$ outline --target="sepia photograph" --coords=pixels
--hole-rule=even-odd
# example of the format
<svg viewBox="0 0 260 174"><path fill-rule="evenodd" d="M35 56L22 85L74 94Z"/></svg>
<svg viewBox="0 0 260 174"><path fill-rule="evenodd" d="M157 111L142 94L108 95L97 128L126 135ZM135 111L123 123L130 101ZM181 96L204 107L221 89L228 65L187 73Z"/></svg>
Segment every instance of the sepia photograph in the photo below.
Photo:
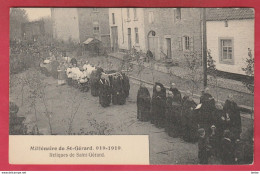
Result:
<svg viewBox="0 0 260 174"><path fill-rule="evenodd" d="M190 164L207 165L250 165L254 163L254 69L255 27L255 12L253 8L120 8L17 8L10 8L9 49L9 135L38 136L56 136L65 135L69 136L112 135L148 135L149 141L149 164L158 165L186 165Z"/></svg>

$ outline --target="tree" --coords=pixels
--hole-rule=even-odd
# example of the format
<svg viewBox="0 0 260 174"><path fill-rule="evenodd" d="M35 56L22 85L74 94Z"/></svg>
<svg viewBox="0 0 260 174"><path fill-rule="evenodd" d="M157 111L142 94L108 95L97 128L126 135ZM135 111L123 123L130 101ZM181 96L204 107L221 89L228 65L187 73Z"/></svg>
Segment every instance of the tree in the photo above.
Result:
<svg viewBox="0 0 260 174"><path fill-rule="evenodd" d="M210 80L211 80L215 81L215 85L214 85L215 87L216 95L217 103L218 101L218 78L217 74L218 72L216 68L215 61L212 57L211 54L211 50L207 50L207 64L208 68L207 69L207 74L208 72L211 76L210 75Z"/></svg>
<svg viewBox="0 0 260 174"><path fill-rule="evenodd" d="M11 40L20 39L22 36L22 29L21 27L22 23L28 22L28 16L25 10L20 8L11 8L10 11L10 38Z"/></svg>
<svg viewBox="0 0 260 174"><path fill-rule="evenodd" d="M242 68L242 69L246 74L247 75L248 75L244 80L243 82L245 86L246 86L251 93L254 93L254 56L252 55L252 51L249 47L248 50L248 57L246 59L246 67Z"/></svg>
<svg viewBox="0 0 260 174"><path fill-rule="evenodd" d="M139 76L141 82L142 74L143 70L145 69L144 62L145 55L143 53L141 49L138 53L137 60L136 58L137 62L137 69L138 67L137 71L137 75Z"/></svg>
<svg viewBox="0 0 260 174"><path fill-rule="evenodd" d="M252 55L252 51L249 47L248 50L248 57L246 59L246 67L242 68L242 69L248 76L244 78L243 83L251 93L254 93L254 56ZM251 110L252 109L251 115L252 117L254 107L253 104Z"/></svg>
<svg viewBox="0 0 260 174"><path fill-rule="evenodd" d="M187 76L184 78L188 79L187 82L190 83L191 81L191 84L189 86L191 89L192 96L194 93L196 91L194 90L199 88L199 84L200 84L203 78L202 76L201 61L201 54L200 54L196 52L192 52L184 55L185 56L188 69L188 73L184 76Z"/></svg>

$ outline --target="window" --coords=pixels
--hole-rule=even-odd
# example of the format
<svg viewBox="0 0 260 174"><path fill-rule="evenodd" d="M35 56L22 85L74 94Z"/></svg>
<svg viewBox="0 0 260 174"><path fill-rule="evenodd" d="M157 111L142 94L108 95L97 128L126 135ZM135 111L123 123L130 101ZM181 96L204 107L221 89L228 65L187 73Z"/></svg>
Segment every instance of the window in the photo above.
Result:
<svg viewBox="0 0 260 174"><path fill-rule="evenodd" d="M98 8L93 8L93 12L98 12Z"/></svg>
<svg viewBox="0 0 260 174"><path fill-rule="evenodd" d="M190 37L188 36L184 36L183 39L183 45L184 49L182 50L190 50Z"/></svg>
<svg viewBox="0 0 260 174"><path fill-rule="evenodd" d="M112 24L115 24L115 15L116 14L112 13Z"/></svg>
<svg viewBox="0 0 260 174"><path fill-rule="evenodd" d="M130 10L131 9L127 8L127 18L130 19Z"/></svg>
<svg viewBox="0 0 260 174"><path fill-rule="evenodd" d="M139 39L138 28L135 28L135 43L139 43Z"/></svg>
<svg viewBox="0 0 260 174"><path fill-rule="evenodd" d="M134 19L137 20L137 9L135 8L133 9L134 15Z"/></svg>
<svg viewBox="0 0 260 174"><path fill-rule="evenodd" d="M93 27L94 31L93 29L94 34L98 34L99 32L99 23L97 22L93 22Z"/></svg>
<svg viewBox="0 0 260 174"><path fill-rule="evenodd" d="M154 21L154 15L152 11L150 11L148 16L149 22L149 23L153 23Z"/></svg>
<svg viewBox="0 0 260 174"><path fill-rule="evenodd" d="M233 64L234 63L233 60L233 40L231 39L220 39L220 63L229 63Z"/></svg>
<svg viewBox="0 0 260 174"><path fill-rule="evenodd" d="M175 11L175 21L177 21L181 20L181 8L176 8Z"/></svg>

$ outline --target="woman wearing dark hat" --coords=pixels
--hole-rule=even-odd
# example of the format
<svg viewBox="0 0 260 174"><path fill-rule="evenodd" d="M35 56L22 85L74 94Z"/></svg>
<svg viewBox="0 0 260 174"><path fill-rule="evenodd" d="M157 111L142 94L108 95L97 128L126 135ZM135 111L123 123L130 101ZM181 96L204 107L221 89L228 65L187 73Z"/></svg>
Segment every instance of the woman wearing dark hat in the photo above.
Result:
<svg viewBox="0 0 260 174"><path fill-rule="evenodd" d="M128 76L124 73L121 72L122 78L122 82L123 88L125 95L125 97L128 97L129 96L130 86L130 82Z"/></svg>
<svg viewBox="0 0 260 174"><path fill-rule="evenodd" d="M174 102L179 103L181 103L182 99L181 93L180 92L176 87L175 83L171 83L170 91L173 93L173 98Z"/></svg>
<svg viewBox="0 0 260 174"><path fill-rule="evenodd" d="M123 80L122 80L123 78L121 74L119 73L115 73L117 74L113 75L112 84L112 103L115 105L121 105L125 104L126 100L126 97L125 92L123 86Z"/></svg>
<svg viewBox="0 0 260 174"><path fill-rule="evenodd" d="M99 83L99 103L100 103L102 107L108 107L110 105L111 101L111 88L108 77L105 73L102 73Z"/></svg>
<svg viewBox="0 0 260 174"><path fill-rule="evenodd" d="M209 88L205 88L205 91L203 92L201 97L200 100L201 105L199 117L199 123L200 127L205 129L207 135L209 134L210 130L210 122L213 115L213 113L215 110L215 100L209 92Z"/></svg>
<svg viewBox="0 0 260 174"><path fill-rule="evenodd" d="M166 88L160 83L156 82L153 89L153 94L151 102L151 114L152 118L151 119L151 123L152 123L159 127L163 127L164 125L165 116L166 98Z"/></svg>
<svg viewBox="0 0 260 174"><path fill-rule="evenodd" d="M149 119L151 104L151 99L150 94L148 90L143 83L140 86L140 87L137 94L137 119L141 121L148 121Z"/></svg>
<svg viewBox="0 0 260 174"><path fill-rule="evenodd" d="M218 155L220 154L217 152L222 152L220 151L221 147L221 143L220 143L223 137L224 131L224 130L229 129L229 125L228 127L229 122L223 110L223 108L222 104L218 103L216 104L216 108L211 119L210 120L210 125L211 127L214 126L216 127L215 135L217 140L216 141L216 150Z"/></svg>
<svg viewBox="0 0 260 174"><path fill-rule="evenodd" d="M234 149L233 144L231 140L231 134L229 130L225 130L224 133L223 138L221 142L221 148L222 156L221 154L222 163L225 164L233 164L234 162Z"/></svg>
<svg viewBox="0 0 260 174"><path fill-rule="evenodd" d="M197 130L198 126L197 121L195 117L194 110L195 109L197 105L194 101L192 97L190 92L188 90L187 94L186 99L183 104L182 113L182 117L183 139L186 141L191 142L195 142L197 138Z"/></svg>
<svg viewBox="0 0 260 174"><path fill-rule="evenodd" d="M205 130L202 128L201 127L198 131L199 135L198 146L198 154L199 164L208 164L209 154L209 144L208 140L206 136Z"/></svg>
<svg viewBox="0 0 260 174"><path fill-rule="evenodd" d="M231 94L230 94L224 105L223 109L226 115L230 121L230 129L232 137L230 138L235 141L236 139L240 139L240 135L242 131L241 120L241 118L239 109L237 105L234 101L233 95Z"/></svg>

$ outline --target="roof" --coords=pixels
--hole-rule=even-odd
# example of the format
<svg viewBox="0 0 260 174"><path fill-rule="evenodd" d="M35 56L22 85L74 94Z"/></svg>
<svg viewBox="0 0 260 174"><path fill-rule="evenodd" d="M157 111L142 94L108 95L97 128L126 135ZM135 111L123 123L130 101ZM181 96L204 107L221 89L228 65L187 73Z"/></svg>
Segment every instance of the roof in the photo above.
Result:
<svg viewBox="0 0 260 174"><path fill-rule="evenodd" d="M87 40L83 42L84 44L89 45L87 44L94 42L92 43L97 43L102 42L97 39L93 38L88 38Z"/></svg>
<svg viewBox="0 0 260 174"><path fill-rule="evenodd" d="M208 8L207 11L207 16L206 14L207 21L212 21L229 20L233 20L250 19L254 19L254 9L252 8Z"/></svg>

